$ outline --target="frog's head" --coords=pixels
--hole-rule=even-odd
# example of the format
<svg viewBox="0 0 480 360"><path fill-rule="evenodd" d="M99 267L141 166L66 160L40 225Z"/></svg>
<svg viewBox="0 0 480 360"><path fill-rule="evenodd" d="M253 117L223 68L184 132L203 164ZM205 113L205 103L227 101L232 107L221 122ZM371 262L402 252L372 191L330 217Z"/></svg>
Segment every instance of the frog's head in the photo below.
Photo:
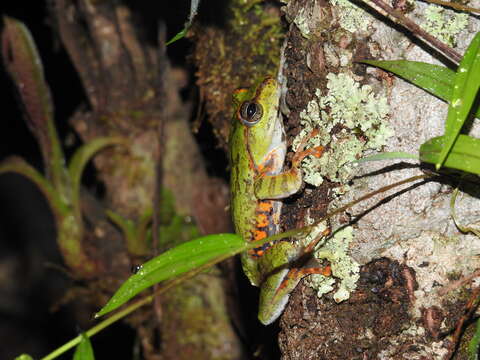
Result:
<svg viewBox="0 0 480 360"><path fill-rule="evenodd" d="M234 100L237 106L236 119L246 131L245 137L249 151L254 160L258 164L263 163L267 154L274 148L282 147L284 143L284 135L283 126L279 112L279 105L280 89L276 80L271 77L267 77L249 90L239 90L234 95Z"/></svg>

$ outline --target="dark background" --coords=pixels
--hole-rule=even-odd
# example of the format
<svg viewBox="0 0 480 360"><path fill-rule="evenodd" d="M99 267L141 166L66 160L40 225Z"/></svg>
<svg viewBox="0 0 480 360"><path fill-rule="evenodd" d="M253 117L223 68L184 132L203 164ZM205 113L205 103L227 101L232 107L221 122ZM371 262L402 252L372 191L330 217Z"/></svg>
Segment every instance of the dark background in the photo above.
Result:
<svg viewBox="0 0 480 360"><path fill-rule="evenodd" d="M77 285L62 266L62 261L55 242L55 230L49 208L39 191L26 179L14 174L5 174L0 177L0 359L11 359L22 353L27 353L37 358L44 356L85 329L74 321L75 303L62 304L67 289ZM13 1L2 1L0 8L2 14L22 20L32 33L44 65L45 75L50 86L55 106L55 117L58 131L68 157L79 144L78 138L68 124L68 120L79 106L85 105L86 101L80 81L49 20L46 1L17 0ZM0 126L0 161L12 155L20 156L40 171L42 167L41 155L35 139L26 126L11 83L2 65L0 72L1 117ZM183 27L189 12L189 1L155 1L135 0L133 7L145 32L145 39L154 38L160 20L167 24L167 35L169 39ZM97 358L131 358L136 334L126 325L117 324L92 339ZM187 68L192 75L191 66L185 61L192 44L184 39L169 47L168 53L173 65ZM91 189L100 186L96 183L94 169L89 168L83 182ZM204 151L214 151L211 139L204 141ZM185 92L189 97L195 90L190 88ZM205 140L205 129L198 135ZM63 357L71 357L71 353Z"/></svg>

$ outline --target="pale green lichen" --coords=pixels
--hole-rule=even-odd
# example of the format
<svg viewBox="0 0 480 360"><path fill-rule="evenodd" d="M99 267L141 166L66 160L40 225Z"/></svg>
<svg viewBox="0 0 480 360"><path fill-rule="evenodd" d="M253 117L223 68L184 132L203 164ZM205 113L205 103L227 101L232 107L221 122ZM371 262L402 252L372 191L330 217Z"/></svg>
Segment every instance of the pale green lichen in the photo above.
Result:
<svg viewBox="0 0 480 360"><path fill-rule="evenodd" d="M302 164L305 182L316 186L320 185L325 177L332 181L344 183L351 179L353 172L349 163L355 160L366 150L370 149L379 150L386 142L393 132L385 122L388 116L389 108L386 97L375 95L371 87L367 85L362 86L346 74L342 73L338 75L331 73L326 76L328 80L327 87L329 91L324 97L319 89L317 89L315 98L307 104L307 108L300 113L301 123L303 129L293 142L293 147L295 151L302 139L316 127L319 131L319 135L309 141L311 146L329 146L321 158L307 157ZM332 136L331 131L335 126L337 129Z"/></svg>
<svg viewBox="0 0 480 360"><path fill-rule="evenodd" d="M327 277L320 275L313 275L308 278L308 283L312 288L316 290L319 297L333 290L335 282L338 282L336 291L333 297L337 303L345 300L349 298L351 292L356 289L356 284L359 278L360 265L349 256L348 252L349 244L353 239L353 228L349 226L338 231L322 245L314 254L317 259L324 259L328 260L331 266L333 276Z"/></svg>
<svg viewBox="0 0 480 360"><path fill-rule="evenodd" d="M371 23L373 18L367 13L363 10L351 2L347 0L332 0L331 3L336 6L337 12L339 19L339 23L341 27L351 32L359 31L367 31L367 30Z"/></svg>
<svg viewBox="0 0 480 360"><path fill-rule="evenodd" d="M426 21L422 26L424 30L428 32L432 35L452 46L456 45L456 36L468 26L468 14L455 12L455 11L446 9L436 5L429 5L425 11L424 16Z"/></svg>

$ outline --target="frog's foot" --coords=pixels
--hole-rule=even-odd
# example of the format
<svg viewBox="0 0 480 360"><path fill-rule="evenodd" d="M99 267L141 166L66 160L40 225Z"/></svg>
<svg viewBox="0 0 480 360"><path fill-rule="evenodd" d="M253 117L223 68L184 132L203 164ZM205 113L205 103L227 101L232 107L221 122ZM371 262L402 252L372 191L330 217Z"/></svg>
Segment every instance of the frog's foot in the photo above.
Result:
<svg viewBox="0 0 480 360"><path fill-rule="evenodd" d="M283 311L288 301L290 294L295 288L303 277L313 274L320 274L326 276L331 276L331 269L330 265L322 267L294 268L290 269L276 289L272 293L272 288L267 286L262 285L260 293L260 302L258 318L264 325L268 325L277 319Z"/></svg>
<svg viewBox="0 0 480 360"><path fill-rule="evenodd" d="M324 151L324 146L319 146L315 147L304 150L307 143L310 139L318 135L319 130L315 128L306 136L302 140L298 147L297 151L292 159L292 163L293 167L298 167L304 158L311 155L320 158Z"/></svg>

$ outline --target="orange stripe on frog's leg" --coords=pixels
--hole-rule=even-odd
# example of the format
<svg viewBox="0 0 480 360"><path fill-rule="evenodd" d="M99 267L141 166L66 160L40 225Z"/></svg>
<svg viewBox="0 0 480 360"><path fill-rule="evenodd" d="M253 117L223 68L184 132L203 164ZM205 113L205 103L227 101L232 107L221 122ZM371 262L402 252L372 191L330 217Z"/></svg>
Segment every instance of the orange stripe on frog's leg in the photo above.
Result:
<svg viewBox="0 0 480 360"><path fill-rule="evenodd" d="M282 289L292 285L292 282L298 282L304 277L308 275L315 274L319 274L325 276L331 276L331 267L332 266L328 265L324 267L303 268L299 269L295 268L290 270L282 281L276 292L278 293Z"/></svg>

